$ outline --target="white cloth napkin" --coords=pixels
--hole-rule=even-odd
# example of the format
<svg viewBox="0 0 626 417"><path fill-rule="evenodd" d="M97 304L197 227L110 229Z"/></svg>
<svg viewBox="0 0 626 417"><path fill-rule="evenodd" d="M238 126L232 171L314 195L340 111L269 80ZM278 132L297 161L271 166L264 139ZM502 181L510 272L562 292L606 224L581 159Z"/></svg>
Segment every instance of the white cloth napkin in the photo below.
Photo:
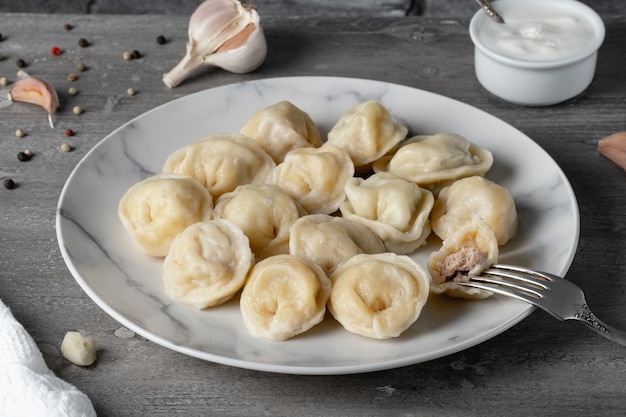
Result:
<svg viewBox="0 0 626 417"><path fill-rule="evenodd" d="M21 324L16 320L7 306L0 299L0 417L95 417L96 414L89 398L75 387L55 376L47 366L40 351L34 341Z"/></svg>

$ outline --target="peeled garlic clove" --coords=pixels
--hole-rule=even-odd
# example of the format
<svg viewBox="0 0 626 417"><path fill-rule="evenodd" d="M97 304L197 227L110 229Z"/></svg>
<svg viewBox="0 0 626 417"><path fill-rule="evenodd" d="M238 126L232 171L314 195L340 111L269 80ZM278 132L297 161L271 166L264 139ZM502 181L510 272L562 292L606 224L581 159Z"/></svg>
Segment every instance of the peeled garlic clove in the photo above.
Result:
<svg viewBox="0 0 626 417"><path fill-rule="evenodd" d="M56 91L51 84L44 80L33 76L25 76L14 83L9 91L8 96L9 100L15 102L24 102L37 105L48 111L48 119L51 126L54 127L52 116L56 111L59 105L59 101Z"/></svg>
<svg viewBox="0 0 626 417"><path fill-rule="evenodd" d="M168 87L173 88L179 84L186 78L204 66L215 66L236 73L245 73L253 71L263 63L267 53L267 45L263 30L260 24L260 17L252 5L246 1L234 0L205 0L192 14L189 22L188 33L189 38L186 49L186 53L182 60L169 72L163 76L163 81Z"/></svg>
<svg viewBox="0 0 626 417"><path fill-rule="evenodd" d="M626 132L618 132L601 139L598 143L598 152L625 170L626 170Z"/></svg>
<svg viewBox="0 0 626 417"><path fill-rule="evenodd" d="M95 339L91 336L82 336L79 332L71 331L65 334L61 347L61 351L64 357L74 364L81 366L87 366L91 365L95 362L96 358L97 345Z"/></svg>

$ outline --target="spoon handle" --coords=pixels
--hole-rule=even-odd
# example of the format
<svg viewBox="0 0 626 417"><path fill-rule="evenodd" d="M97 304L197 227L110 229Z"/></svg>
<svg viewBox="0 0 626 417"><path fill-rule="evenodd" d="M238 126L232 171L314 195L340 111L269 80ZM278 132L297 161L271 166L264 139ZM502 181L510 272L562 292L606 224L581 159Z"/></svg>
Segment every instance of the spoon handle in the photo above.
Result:
<svg viewBox="0 0 626 417"><path fill-rule="evenodd" d="M498 23L504 23L504 19L498 14L490 3L489 0L476 0L478 4L480 4L482 8L488 16Z"/></svg>

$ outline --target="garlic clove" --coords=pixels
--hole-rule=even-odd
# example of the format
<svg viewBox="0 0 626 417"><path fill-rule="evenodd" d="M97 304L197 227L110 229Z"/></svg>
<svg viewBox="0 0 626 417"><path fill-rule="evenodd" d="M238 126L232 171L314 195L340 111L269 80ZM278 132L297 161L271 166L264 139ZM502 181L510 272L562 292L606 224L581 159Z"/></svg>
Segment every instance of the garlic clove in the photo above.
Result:
<svg viewBox="0 0 626 417"><path fill-rule="evenodd" d="M9 100L15 102L23 102L37 105L45 109L48 113L48 119L51 127L54 127L52 116L56 111L59 105L59 101L56 91L51 84L44 80L36 77L26 75L14 83L9 91L8 96Z"/></svg>
<svg viewBox="0 0 626 417"><path fill-rule="evenodd" d="M267 54L267 45L263 30L260 25L253 25L251 24L246 27L250 29L245 38L245 44L239 46L235 43L230 44L223 48L218 49L217 53L211 55L204 61L208 63L234 73L247 73L255 70L263 63Z"/></svg>
<svg viewBox="0 0 626 417"><path fill-rule="evenodd" d="M626 170L626 132L618 132L605 137L598 142L598 152L625 170Z"/></svg>
<svg viewBox="0 0 626 417"><path fill-rule="evenodd" d="M83 336L80 332L70 331L65 334L65 335L61 345L61 350L62 354L66 359L75 364L81 366L89 366L93 364L97 357L97 344L95 340L92 336Z"/></svg>
<svg viewBox="0 0 626 417"><path fill-rule="evenodd" d="M215 66L236 73L246 73L257 69L263 62L267 53L267 46L265 36L260 23L260 17L255 8L248 1L234 0L205 0L194 12L190 18L188 32L189 38L186 47L186 53L182 60L170 71L163 76L163 81L168 87L173 88L204 66Z"/></svg>

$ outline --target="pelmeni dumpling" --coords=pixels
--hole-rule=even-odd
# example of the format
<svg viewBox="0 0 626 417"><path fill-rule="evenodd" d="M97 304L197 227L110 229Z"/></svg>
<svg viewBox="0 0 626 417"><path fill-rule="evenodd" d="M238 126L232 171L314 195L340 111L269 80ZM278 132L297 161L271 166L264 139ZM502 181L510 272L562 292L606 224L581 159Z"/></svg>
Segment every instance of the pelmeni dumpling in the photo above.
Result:
<svg viewBox="0 0 626 417"><path fill-rule="evenodd" d="M309 115L288 101L282 101L255 112L243 127L240 132L256 141L274 160L277 164L283 161L285 154L294 149L302 147L318 147L322 145L321 137L317 127Z"/></svg>
<svg viewBox="0 0 626 417"><path fill-rule="evenodd" d="M431 292L435 294L444 293L453 297L469 299L482 299L492 296L491 292L463 286L458 283L470 280L469 276L478 274L498 261L499 249L495 235L488 225L475 215L443 241L442 247L437 252L433 252L428 259L427 266L432 278Z"/></svg>
<svg viewBox="0 0 626 417"><path fill-rule="evenodd" d="M435 203L431 215L431 223L433 231L443 240L451 236L467 222L471 222L474 215L479 218L493 231L499 246L504 245L516 233L518 222L517 210L513 198L507 189L492 181L480 176L474 176L457 180L449 186L441 190Z"/></svg>
<svg viewBox="0 0 626 417"><path fill-rule="evenodd" d="M383 254L358 254L339 266L330 277L333 285L328 305L328 309L334 317L348 331L364 336L377 339L385 339L399 336L416 321L428 299L430 283L430 278L427 272L408 256L385 253Z"/></svg>
<svg viewBox="0 0 626 417"><path fill-rule="evenodd" d="M286 154L284 161L275 168L268 182L279 186L300 203L307 213L314 214L329 214L335 212L345 197L344 186L354 174L354 166L348 154L343 150L333 145L325 145L319 148L307 147L295 149Z"/></svg>
<svg viewBox="0 0 626 417"><path fill-rule="evenodd" d="M168 157L164 165L163 171L167 173L175 173L187 175L195 178L205 185L214 198L233 190L239 185L264 181L276 165L271 157L252 139L240 134L214 134L177 150Z"/></svg>
<svg viewBox="0 0 626 417"><path fill-rule="evenodd" d="M221 218L229 220L241 228L249 239L251 248L257 260L273 255L289 252L289 231L291 226L302 216L306 214L303 208L290 196L278 186L267 184L248 184L237 187L234 191L222 195L217 199L213 213L213 218Z"/></svg>
<svg viewBox="0 0 626 417"><path fill-rule="evenodd" d="M331 282L320 267L304 259L286 254L269 257L254 265L241 295L240 306L244 323L249 331L254 336L275 341L282 341L304 332L321 322L325 314L327 301L331 291Z"/></svg>
<svg viewBox="0 0 626 417"><path fill-rule="evenodd" d="M290 229L289 250L290 254L304 258L322 267L325 273L329 275L341 264L355 255L361 253L380 253L385 252L385 247L382 241L377 235L362 224L345 218L322 214L303 216L295 222Z"/></svg>
<svg viewBox="0 0 626 417"><path fill-rule="evenodd" d="M177 302L200 309L222 304L234 296L244 285L250 270L254 263L254 258L250 249L248 239L237 226L226 220L211 220L193 224L184 230L173 242L170 251L164 260L163 271L164 288L167 295Z"/></svg>
<svg viewBox="0 0 626 417"><path fill-rule="evenodd" d="M373 167L375 172L389 172L414 182L421 186L425 186L452 181L460 178L477 175L484 175L491 167L493 163L493 157L490 151L475 144L457 134L442 133L430 136L416 136L406 141L394 154L384 156L375 162Z"/></svg>
<svg viewBox="0 0 626 417"><path fill-rule="evenodd" d="M123 226L129 233L135 245L146 255L158 257L164 257L168 253L171 244L175 237L191 224L210 218L213 207L213 200L207 189L196 179L186 176L175 174L157 174L137 183L130 187L122 197L118 205L118 216Z"/></svg>
<svg viewBox="0 0 626 417"><path fill-rule="evenodd" d="M434 202L434 198L431 192L421 188L414 183L388 173L381 173L373 175L366 179L356 177L347 182L345 189L346 199L340 206L341 213L346 218L362 223L379 236L386 246L387 251L403 254L408 254L424 244L431 231L429 217Z"/></svg>
<svg viewBox="0 0 626 417"><path fill-rule="evenodd" d="M373 100L369 100L358 104L343 115L328 133L326 143L338 146L347 151L353 161L356 168L367 167L371 163L387 153L406 137L408 129L394 121L389 111L379 103Z"/></svg>

